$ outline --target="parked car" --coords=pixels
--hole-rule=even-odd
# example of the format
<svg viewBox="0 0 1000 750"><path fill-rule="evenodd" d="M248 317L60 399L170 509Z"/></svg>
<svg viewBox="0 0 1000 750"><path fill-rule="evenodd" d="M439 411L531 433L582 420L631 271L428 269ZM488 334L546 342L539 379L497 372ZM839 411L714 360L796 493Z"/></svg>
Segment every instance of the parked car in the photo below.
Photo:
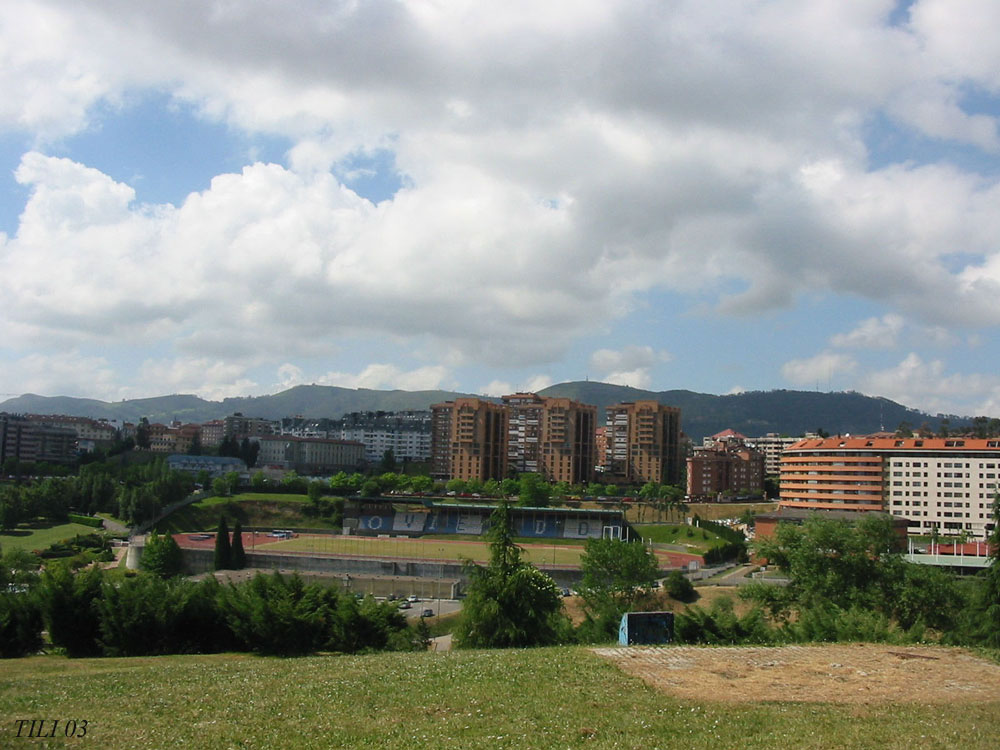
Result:
<svg viewBox="0 0 1000 750"><path fill-rule="evenodd" d="M428 617L432 617L434 616L434 612L432 609L428 608L424 609L421 613L421 617L424 618Z"/></svg>
<svg viewBox="0 0 1000 750"><path fill-rule="evenodd" d="M407 601L413 603L419 602L420 600L418 596L414 594L412 594L407 597Z"/></svg>
<svg viewBox="0 0 1000 750"><path fill-rule="evenodd" d="M399 609L409 609L413 606L408 601L404 600L399 603Z"/></svg>

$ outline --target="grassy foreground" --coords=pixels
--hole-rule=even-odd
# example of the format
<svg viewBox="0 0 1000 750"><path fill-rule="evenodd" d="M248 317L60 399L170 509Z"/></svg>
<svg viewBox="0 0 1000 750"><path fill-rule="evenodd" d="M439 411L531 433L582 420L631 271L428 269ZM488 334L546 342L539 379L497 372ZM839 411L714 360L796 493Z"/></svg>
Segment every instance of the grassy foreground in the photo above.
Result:
<svg viewBox="0 0 1000 750"><path fill-rule="evenodd" d="M0 672L0 747L86 747L309 748L356 747L427 748L783 748L995 748L1000 702L974 705L925 706L921 705L735 704L682 701L651 689L580 647L530 650L308 657L284 660L232 654L121 659L67 659L53 656L7 661ZM87 738L68 740L16 739L16 720L23 718L87 720Z"/></svg>
<svg viewBox="0 0 1000 750"><path fill-rule="evenodd" d="M77 523L69 523L52 525L42 521L38 521L32 524L20 524L17 529L0 532L0 549L7 551L22 549L27 551L42 550L46 549L53 544L78 535L85 535L101 531L92 527Z"/></svg>

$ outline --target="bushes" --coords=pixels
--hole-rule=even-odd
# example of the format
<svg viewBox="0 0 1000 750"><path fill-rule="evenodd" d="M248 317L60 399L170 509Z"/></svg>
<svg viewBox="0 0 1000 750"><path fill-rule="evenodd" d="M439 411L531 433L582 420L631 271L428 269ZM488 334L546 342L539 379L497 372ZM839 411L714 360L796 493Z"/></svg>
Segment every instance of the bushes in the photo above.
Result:
<svg viewBox="0 0 1000 750"><path fill-rule="evenodd" d="M697 593L693 585L687 577L682 574L678 569L670 572L664 582L666 590L670 597L678 601L688 603L694 601L697 597Z"/></svg>
<svg viewBox="0 0 1000 750"><path fill-rule="evenodd" d="M20 657L37 652L42 646L41 632L43 625L41 612L34 594L28 591L0 593L0 658Z"/></svg>
<svg viewBox="0 0 1000 750"><path fill-rule="evenodd" d="M345 652L416 648L420 640L394 605L369 598L359 604L354 597L318 584L305 584L298 576L260 575L243 584L223 586L212 576L197 584L180 578L165 579L145 573L111 581L96 567L74 575L62 564L45 573L36 593L0 594L0 655L18 656L34 652L40 647L42 626L47 627L53 644L64 649L69 656L131 656L247 650L262 654L294 655L326 650Z"/></svg>
<svg viewBox="0 0 1000 750"><path fill-rule="evenodd" d="M177 543L171 535L159 535L153 531L145 545L140 563L141 568L162 578L169 578L179 575L183 569L183 562L182 553Z"/></svg>

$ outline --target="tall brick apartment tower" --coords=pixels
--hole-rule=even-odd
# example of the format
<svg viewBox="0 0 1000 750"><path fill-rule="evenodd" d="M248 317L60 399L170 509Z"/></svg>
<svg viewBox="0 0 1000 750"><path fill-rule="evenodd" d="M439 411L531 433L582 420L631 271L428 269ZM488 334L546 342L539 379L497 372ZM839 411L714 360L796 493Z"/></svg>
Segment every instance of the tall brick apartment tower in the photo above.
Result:
<svg viewBox="0 0 1000 750"><path fill-rule="evenodd" d="M546 398L533 393L517 393L502 397L508 416L507 462L509 468L519 473L538 472L549 482L585 483L592 480L595 456L596 407L580 403L567 398Z"/></svg>
<svg viewBox="0 0 1000 750"><path fill-rule="evenodd" d="M607 477L612 481L634 484L644 484L650 481L662 484L676 484L681 480L682 470L680 440L680 408L665 406L656 401L645 401L627 402L607 407L606 439L607 443Z"/></svg>
<svg viewBox="0 0 1000 750"><path fill-rule="evenodd" d="M502 480L507 474L507 425L506 410L503 405L476 398L459 398L452 401L432 405L432 477L444 479L454 478L465 480L478 479L484 481L491 479Z"/></svg>

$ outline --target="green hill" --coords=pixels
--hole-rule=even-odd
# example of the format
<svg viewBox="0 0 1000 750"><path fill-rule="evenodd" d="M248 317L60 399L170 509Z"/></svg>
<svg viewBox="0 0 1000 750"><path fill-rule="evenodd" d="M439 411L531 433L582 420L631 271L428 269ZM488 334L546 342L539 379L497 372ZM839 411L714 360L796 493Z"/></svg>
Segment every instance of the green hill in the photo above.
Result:
<svg viewBox="0 0 1000 750"><path fill-rule="evenodd" d="M601 417L606 406L624 401L650 399L682 409L682 429L695 441L730 427L751 437L771 432L795 436L820 428L832 434L865 433L894 429L905 420L915 429L924 424L936 431L943 417L948 416L954 429L971 423L967 417L925 414L888 400L852 392L760 391L721 396L682 390L650 391L590 381L560 383L540 391L541 395L567 397L597 406ZM26 395L0 402L0 411L16 413L63 414L137 422L143 416L154 422L202 422L238 413L270 419L294 416L338 418L349 412L416 410L427 409L434 403L470 394L447 391L419 391L354 389L304 384L273 395L209 401L190 395L174 395L109 403L88 399Z"/></svg>
<svg viewBox="0 0 1000 750"><path fill-rule="evenodd" d="M711 701L679 698L653 688L581 646L522 650L403 653L275 659L241 654L90 659L53 656L6 660L0 674L0 705L4 706L0 746L33 747L170 748L431 748L435 750L550 748L754 748L758 750L797 748L881 748L950 747L975 750L995 747L993 730L1000 703L977 703L959 695L947 705L903 703L874 699L851 703L800 702L807 687L789 689L788 701L733 702L733 696L753 689L740 686L740 673L725 674L734 687ZM56 740L17 738L18 720L44 718L46 735L57 718ZM67 721L73 721L74 740L63 738ZM819 673L812 679L831 683L833 676ZM675 669L691 671L681 659Z"/></svg>

